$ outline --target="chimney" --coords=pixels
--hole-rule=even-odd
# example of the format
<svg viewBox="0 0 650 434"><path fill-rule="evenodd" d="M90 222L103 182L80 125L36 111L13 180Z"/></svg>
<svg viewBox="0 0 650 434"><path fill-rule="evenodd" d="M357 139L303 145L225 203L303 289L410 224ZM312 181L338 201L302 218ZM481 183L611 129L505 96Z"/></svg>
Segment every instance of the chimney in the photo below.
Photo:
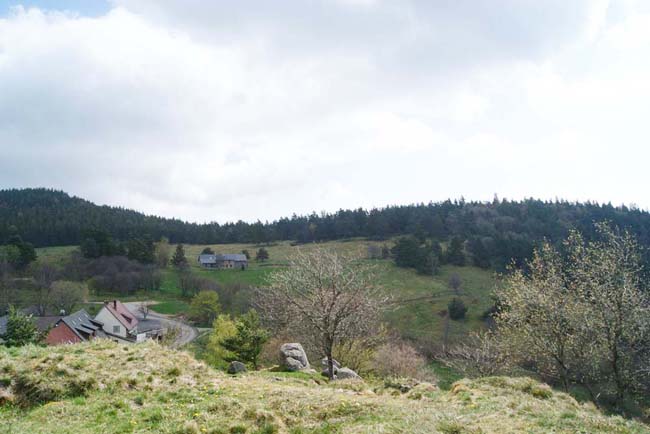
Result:
<svg viewBox="0 0 650 434"><path fill-rule="evenodd" d="M117 300L113 300L113 305L114 309L117 309Z"/></svg>

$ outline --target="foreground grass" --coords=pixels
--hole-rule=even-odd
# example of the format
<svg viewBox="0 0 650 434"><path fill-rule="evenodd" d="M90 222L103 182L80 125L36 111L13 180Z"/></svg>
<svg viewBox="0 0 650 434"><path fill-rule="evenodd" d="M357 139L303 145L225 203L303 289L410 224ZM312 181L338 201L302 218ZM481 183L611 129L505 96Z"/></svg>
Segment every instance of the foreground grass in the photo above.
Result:
<svg viewBox="0 0 650 434"><path fill-rule="evenodd" d="M134 432L189 433L454 433L560 433L649 433L648 428L640 423L600 414L592 405L579 403L566 394L555 392L546 386L526 378L493 377L475 381L463 380L455 383L448 392L429 386L406 394L360 382L339 382L328 384L316 376L260 372L231 377L210 368L185 353L172 351L153 343L125 347L105 340L76 345L45 348L31 346L19 349L0 349L0 396L11 396L11 403L0 404L0 424L3 433L129 433Z"/></svg>

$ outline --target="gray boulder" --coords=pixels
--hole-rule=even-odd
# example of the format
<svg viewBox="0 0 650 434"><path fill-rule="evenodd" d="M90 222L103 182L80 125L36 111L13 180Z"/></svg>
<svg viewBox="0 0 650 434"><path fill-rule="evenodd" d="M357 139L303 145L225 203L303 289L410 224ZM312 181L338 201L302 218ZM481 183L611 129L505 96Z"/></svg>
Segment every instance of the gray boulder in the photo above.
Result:
<svg viewBox="0 0 650 434"><path fill-rule="evenodd" d="M310 365L305 352L301 344L299 343L285 343L280 348L280 362L282 367L289 371L302 371L300 370L310 369Z"/></svg>
<svg viewBox="0 0 650 434"><path fill-rule="evenodd" d="M354 371L346 367L342 368L339 368L337 372L336 373L335 379L337 380L352 379L361 379L361 377Z"/></svg>
<svg viewBox="0 0 650 434"><path fill-rule="evenodd" d="M328 364L327 357L325 357L321 359L321 365L323 369L328 369ZM342 367L340 363L335 359L333 359L333 367L337 369Z"/></svg>
<svg viewBox="0 0 650 434"><path fill-rule="evenodd" d="M321 361L322 371L322 375L325 376L329 377L329 368L328 364L327 357L324 357ZM336 375L338 371L341 367L340 363L334 359L333 360L333 367L334 375Z"/></svg>
<svg viewBox="0 0 650 434"><path fill-rule="evenodd" d="M229 364L227 371L230 374L235 374L248 371L247 370L246 366L242 362L236 361L234 361Z"/></svg>

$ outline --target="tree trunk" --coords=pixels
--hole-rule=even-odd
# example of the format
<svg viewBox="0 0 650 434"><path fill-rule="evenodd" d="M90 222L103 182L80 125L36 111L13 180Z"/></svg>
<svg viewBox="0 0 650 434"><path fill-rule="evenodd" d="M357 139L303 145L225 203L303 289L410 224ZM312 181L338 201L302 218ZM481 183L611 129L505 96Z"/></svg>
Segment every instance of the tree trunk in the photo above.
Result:
<svg viewBox="0 0 650 434"><path fill-rule="evenodd" d="M450 328L450 321L449 314L447 311L444 321L443 343L443 352L446 356L448 353L448 340Z"/></svg>
<svg viewBox="0 0 650 434"><path fill-rule="evenodd" d="M583 382L583 384L587 390L593 402L596 406L598 409L602 409L600 404L598 400L599 395L596 395L594 391L589 382Z"/></svg>
<svg viewBox="0 0 650 434"><path fill-rule="evenodd" d="M327 353L326 357L327 357L328 373L329 381L334 380L334 366L332 352L331 346L327 351Z"/></svg>

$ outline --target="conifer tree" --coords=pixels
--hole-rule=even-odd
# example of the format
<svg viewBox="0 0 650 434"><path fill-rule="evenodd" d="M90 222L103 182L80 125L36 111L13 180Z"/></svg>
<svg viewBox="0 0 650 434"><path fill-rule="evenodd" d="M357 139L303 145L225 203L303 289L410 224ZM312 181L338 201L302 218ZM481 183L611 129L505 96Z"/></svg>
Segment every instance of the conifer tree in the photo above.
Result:
<svg viewBox="0 0 650 434"><path fill-rule="evenodd" d="M185 253L183 244L178 244L176 247L175 252L172 258L171 262L173 266L179 269L183 269L188 266L188 262Z"/></svg>
<svg viewBox="0 0 650 434"><path fill-rule="evenodd" d="M21 346L33 343L37 343L40 339L38 330L31 316L28 316L17 310L12 306L10 306L5 335L4 338L6 346Z"/></svg>

